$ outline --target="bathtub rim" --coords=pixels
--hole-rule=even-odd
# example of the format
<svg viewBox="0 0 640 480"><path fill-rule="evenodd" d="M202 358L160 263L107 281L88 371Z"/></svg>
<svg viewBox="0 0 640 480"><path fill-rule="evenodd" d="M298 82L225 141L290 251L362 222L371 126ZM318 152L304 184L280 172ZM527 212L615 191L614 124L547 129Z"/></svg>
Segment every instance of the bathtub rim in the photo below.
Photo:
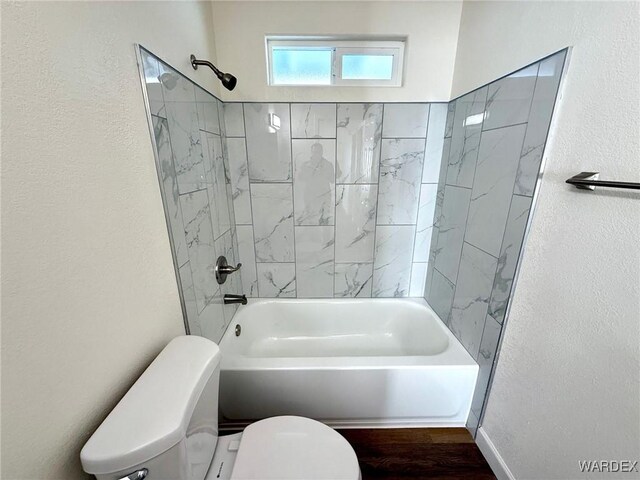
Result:
<svg viewBox="0 0 640 480"><path fill-rule="evenodd" d="M479 369L478 364L445 324L423 298L303 298L250 298L246 306L240 306L219 343L222 354L221 370L320 370L386 369L391 368L395 369L452 368L465 368ZM448 345L446 349L438 354L419 356L337 356L307 357L303 356L291 357L251 357L227 351L224 347L235 337L235 328L231 328L231 324L242 324L242 318L236 320L240 313L253 306L273 303L296 304L308 304L373 303L409 303L425 309L447 337Z"/></svg>

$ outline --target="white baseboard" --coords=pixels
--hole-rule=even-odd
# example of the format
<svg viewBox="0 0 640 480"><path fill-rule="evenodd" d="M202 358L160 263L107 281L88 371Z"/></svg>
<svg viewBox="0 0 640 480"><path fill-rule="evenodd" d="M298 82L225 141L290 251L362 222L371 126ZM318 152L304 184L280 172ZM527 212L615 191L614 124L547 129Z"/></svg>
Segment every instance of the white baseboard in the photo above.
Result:
<svg viewBox="0 0 640 480"><path fill-rule="evenodd" d="M383 420L376 421L346 420L332 420L316 419L334 429L379 429L402 428L466 428L465 422L426 422L418 420L397 421L391 420L387 421ZM221 432L242 430L255 421L231 421L219 419L219 429Z"/></svg>
<svg viewBox="0 0 640 480"><path fill-rule="evenodd" d="M511 472L506 464L500 455L492 441L491 441L482 427L480 427L477 432L476 439L476 443L498 480L515 480L515 476Z"/></svg>

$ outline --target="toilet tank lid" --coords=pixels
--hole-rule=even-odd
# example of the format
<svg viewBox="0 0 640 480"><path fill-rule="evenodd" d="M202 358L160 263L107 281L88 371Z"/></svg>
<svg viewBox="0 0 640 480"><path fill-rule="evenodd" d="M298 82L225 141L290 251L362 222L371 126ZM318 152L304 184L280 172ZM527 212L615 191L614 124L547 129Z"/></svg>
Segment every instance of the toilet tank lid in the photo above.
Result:
<svg viewBox="0 0 640 480"><path fill-rule="evenodd" d="M195 336L179 336L170 342L143 373L90 438L81 451L81 461L85 472L93 474L109 474L138 465L165 452L178 443L184 437L193 411L201 393L219 363L220 355L218 346L206 338Z"/></svg>

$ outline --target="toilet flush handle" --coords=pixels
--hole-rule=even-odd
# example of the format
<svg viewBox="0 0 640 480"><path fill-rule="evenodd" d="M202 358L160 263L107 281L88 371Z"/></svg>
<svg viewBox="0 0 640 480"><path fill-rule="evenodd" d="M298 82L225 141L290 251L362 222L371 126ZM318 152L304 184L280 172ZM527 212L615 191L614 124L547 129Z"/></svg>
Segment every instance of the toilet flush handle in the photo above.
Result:
<svg viewBox="0 0 640 480"><path fill-rule="evenodd" d="M133 472L126 476L119 479L120 480L143 480L147 477L148 473L148 469L147 471L146 467L135 472Z"/></svg>

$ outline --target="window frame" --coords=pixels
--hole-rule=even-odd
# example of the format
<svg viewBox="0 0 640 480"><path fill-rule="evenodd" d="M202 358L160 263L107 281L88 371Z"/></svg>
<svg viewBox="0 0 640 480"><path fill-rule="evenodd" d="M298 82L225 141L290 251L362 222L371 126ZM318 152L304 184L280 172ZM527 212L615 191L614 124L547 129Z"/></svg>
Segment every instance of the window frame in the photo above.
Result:
<svg viewBox="0 0 640 480"><path fill-rule="evenodd" d="M402 87L404 67L404 54L406 39L380 40L360 40L338 39L334 38L265 36L265 40L267 68L267 85L273 87L283 86L314 87L359 86L382 87ZM312 49L332 51L330 83L326 84L280 83L273 83L273 63L272 58L274 47L285 47L292 49L308 50ZM392 78L388 80L378 79L342 79L342 56L347 55L377 55L393 55Z"/></svg>

